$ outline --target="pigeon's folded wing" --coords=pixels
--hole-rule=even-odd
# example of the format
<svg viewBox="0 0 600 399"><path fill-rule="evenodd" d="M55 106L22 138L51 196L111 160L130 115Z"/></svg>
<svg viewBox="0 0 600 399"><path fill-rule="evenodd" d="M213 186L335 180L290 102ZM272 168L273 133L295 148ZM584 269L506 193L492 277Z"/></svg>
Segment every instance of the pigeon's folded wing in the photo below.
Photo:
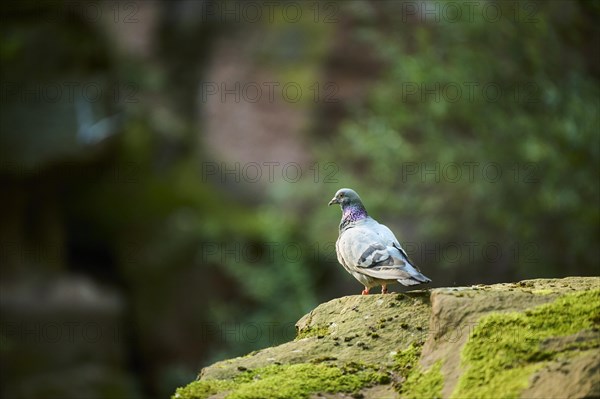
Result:
<svg viewBox="0 0 600 399"><path fill-rule="evenodd" d="M350 269L377 279L388 280L398 280L405 285L411 285L430 281L413 267L391 231L371 218L363 223L359 223L355 226L345 231L340 238L338 247L339 255Z"/></svg>

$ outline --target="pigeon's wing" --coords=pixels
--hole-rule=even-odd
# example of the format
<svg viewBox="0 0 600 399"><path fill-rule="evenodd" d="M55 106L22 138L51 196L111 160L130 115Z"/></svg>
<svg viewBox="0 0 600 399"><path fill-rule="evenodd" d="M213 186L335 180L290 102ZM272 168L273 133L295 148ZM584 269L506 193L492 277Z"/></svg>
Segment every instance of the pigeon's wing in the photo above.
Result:
<svg viewBox="0 0 600 399"><path fill-rule="evenodd" d="M392 245L400 252L402 256L404 261L405 261L418 271L420 271L418 267L415 264L410 258L397 239L391 230L387 226L378 223L380 233L384 239L388 240L393 243Z"/></svg>
<svg viewBox="0 0 600 399"><path fill-rule="evenodd" d="M343 232L338 241L338 254L347 268L374 278L385 280L396 280L405 285L412 285L431 281L411 265L403 250L396 247L397 241L391 231L386 227L381 225L372 219L368 218Z"/></svg>

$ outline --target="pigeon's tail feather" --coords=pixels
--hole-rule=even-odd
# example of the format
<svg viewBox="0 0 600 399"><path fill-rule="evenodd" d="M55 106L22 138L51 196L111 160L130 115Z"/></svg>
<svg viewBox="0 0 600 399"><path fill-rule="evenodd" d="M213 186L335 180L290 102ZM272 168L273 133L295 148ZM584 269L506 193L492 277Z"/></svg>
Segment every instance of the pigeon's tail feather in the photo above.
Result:
<svg viewBox="0 0 600 399"><path fill-rule="evenodd" d="M419 281L421 283L428 283L432 280L420 273L417 274L416 275L414 274L412 275L413 279L415 279Z"/></svg>
<svg viewBox="0 0 600 399"><path fill-rule="evenodd" d="M398 279L397 281L401 284L405 286L410 286L417 285L421 284L421 282L411 279Z"/></svg>
<svg viewBox="0 0 600 399"><path fill-rule="evenodd" d="M410 275L411 279L418 281L420 283L427 283L431 282L431 279L430 279L421 273L420 270L412 265L409 265L412 267L407 267L408 271Z"/></svg>
<svg viewBox="0 0 600 399"><path fill-rule="evenodd" d="M398 279L397 281L401 284L405 286L409 286L427 283L432 282L430 281L432 280L420 273L416 272L417 273L411 273L411 277L410 278Z"/></svg>

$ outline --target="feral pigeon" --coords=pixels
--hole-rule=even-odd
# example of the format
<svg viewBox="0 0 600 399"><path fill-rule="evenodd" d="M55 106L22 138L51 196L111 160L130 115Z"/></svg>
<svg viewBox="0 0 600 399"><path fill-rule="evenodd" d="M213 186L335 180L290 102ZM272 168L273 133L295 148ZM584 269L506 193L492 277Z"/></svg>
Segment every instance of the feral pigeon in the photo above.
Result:
<svg viewBox="0 0 600 399"><path fill-rule="evenodd" d="M419 269L411 263L406 253L390 229L368 216L367 212L360 198L356 192L347 188L339 189L328 205L340 204L342 211L342 218L339 227L339 235L336 245L337 258L345 269L364 285L363 295L368 295L371 287L382 285L382 293L387 293L387 284L398 282L403 285L410 286L431 282L429 278L420 273Z"/></svg>

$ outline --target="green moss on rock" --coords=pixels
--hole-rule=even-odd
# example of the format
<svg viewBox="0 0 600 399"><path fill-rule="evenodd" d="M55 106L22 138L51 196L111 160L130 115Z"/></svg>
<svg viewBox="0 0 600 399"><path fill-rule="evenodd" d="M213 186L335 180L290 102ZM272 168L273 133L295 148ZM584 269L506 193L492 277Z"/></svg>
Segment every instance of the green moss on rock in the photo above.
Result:
<svg viewBox="0 0 600 399"><path fill-rule="evenodd" d="M297 340L304 338L313 337L322 338L329 334L329 328L326 326L310 326L298 332L296 339Z"/></svg>
<svg viewBox="0 0 600 399"><path fill-rule="evenodd" d="M443 376L441 372L441 361L436 362L429 370L424 371L419 364L423 343L413 343L406 349L396 355L394 369L402 378L402 383L398 384L396 388L403 398L436 398L441 397L441 391L443 387Z"/></svg>
<svg viewBox="0 0 600 399"><path fill-rule="evenodd" d="M240 374L240 368L254 370L274 364L294 364L318 362L327 356L333 365L340 366L357 361L389 368L393 365L393 352L406 348L411 342L424 340L427 336L430 315L429 292L416 291L402 295L360 295L337 298L322 304L296 322L297 336L295 340L280 345L259 350L250 355L221 361L204 368L200 374L200 380L209 379L229 380ZM385 324L385 328L379 328L381 324Z"/></svg>
<svg viewBox="0 0 600 399"><path fill-rule="evenodd" d="M236 387L238 384L233 381L225 380L204 380L193 382L184 387L178 388L173 396L173 399L206 399L212 395L230 390Z"/></svg>
<svg viewBox="0 0 600 399"><path fill-rule="evenodd" d="M203 399L218 393L225 393L224 397L228 399L276 398L306 398L317 392L340 393L355 393L365 387L389 383L390 379L387 373L378 371L376 367L357 363L350 363L341 367L324 364L303 364L289 365L273 365L254 370L249 370L236 376L233 380L205 380L193 382L186 387L178 389L173 398L178 399Z"/></svg>
<svg viewBox="0 0 600 399"><path fill-rule="evenodd" d="M394 371L398 372L398 373L403 379L407 379L414 369L418 366L418 362L422 351L423 341L419 342L414 342L410 344L408 348L398 353L395 357Z"/></svg>
<svg viewBox="0 0 600 399"><path fill-rule="evenodd" d="M402 385L401 392L403 398L413 398L417 399L426 398L440 398L444 380L441 371L441 366L442 362L438 361L429 370L423 371L420 366L417 366Z"/></svg>
<svg viewBox="0 0 600 399"><path fill-rule="evenodd" d="M539 306L523 312L496 313L483 317L472 332L468 342L463 348L461 364L465 369L451 397L456 398L474 397L481 398L494 398L501 392L503 397L516 398L528 385L531 374L551 361L571 350L600 346L597 334L590 340L571 340L570 344L562 347L548 347L545 342L556 337L565 337L598 327L600 310L600 290L593 290L564 295L553 302Z"/></svg>

